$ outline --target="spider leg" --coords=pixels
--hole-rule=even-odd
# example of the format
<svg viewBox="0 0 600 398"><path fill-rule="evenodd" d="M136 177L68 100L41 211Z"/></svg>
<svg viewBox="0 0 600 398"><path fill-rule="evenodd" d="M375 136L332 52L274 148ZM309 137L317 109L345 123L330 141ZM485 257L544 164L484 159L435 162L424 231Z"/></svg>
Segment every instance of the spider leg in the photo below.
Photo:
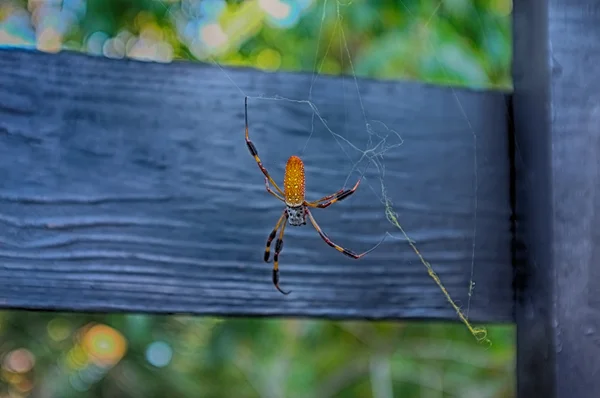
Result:
<svg viewBox="0 0 600 398"><path fill-rule="evenodd" d="M377 248L385 239L387 235L384 235L383 239L372 248L360 254L357 254L350 250L344 248L331 241L328 237L322 230L317 223L312 214L307 208L306 211L313 226L317 231L322 239L330 246L334 248L340 252L346 255L355 259L359 259Z"/></svg>
<svg viewBox="0 0 600 398"><path fill-rule="evenodd" d="M270 188L269 181L267 177L265 177L265 182L266 190L271 194L281 201L285 203L285 199L275 192Z"/></svg>
<svg viewBox="0 0 600 398"><path fill-rule="evenodd" d="M279 194L284 195L284 193L278 186L269 174L267 170L263 165L258 155L258 152L255 146L252 142L249 137L248 116L247 105L247 101L248 97L245 97L245 139L249 150L254 159L257 163L259 168L268 180L275 188Z"/></svg>
<svg viewBox="0 0 600 398"><path fill-rule="evenodd" d="M318 200L310 202L308 203L314 204L323 202L327 201L331 199L337 195L339 195L345 191L343 188L341 189L335 193L334 194L328 195Z"/></svg>
<svg viewBox="0 0 600 398"><path fill-rule="evenodd" d="M274 257L274 262L273 273L272 277L273 283L278 291L287 296L291 291L286 292L282 290L279 286L279 271L278 267L279 255L282 250L283 244L283 240L284 232L287 222L284 221L280 231L279 236L276 242ZM288 216L286 211L285 216L285 220L287 221Z"/></svg>
<svg viewBox="0 0 600 398"><path fill-rule="evenodd" d="M287 213L285 209L282 215L281 215L274 228L270 234L267 240L266 244L266 248L264 254L264 260L265 262L269 262L270 256L270 247L272 242L275 237L278 230L281 225L282 222L285 218L287 221Z"/></svg>
<svg viewBox="0 0 600 398"><path fill-rule="evenodd" d="M354 193L357 189L360 183L359 179L352 189L346 190L342 189L334 194L326 196L316 201L308 202L306 204L307 206L315 208L325 208L338 201L340 201L348 197Z"/></svg>

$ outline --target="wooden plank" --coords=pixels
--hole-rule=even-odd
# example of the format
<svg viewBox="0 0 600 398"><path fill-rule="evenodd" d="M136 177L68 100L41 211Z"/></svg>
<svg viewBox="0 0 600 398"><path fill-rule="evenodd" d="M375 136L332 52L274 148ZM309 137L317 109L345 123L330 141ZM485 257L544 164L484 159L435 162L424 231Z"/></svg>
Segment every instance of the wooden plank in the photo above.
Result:
<svg viewBox="0 0 600 398"><path fill-rule="evenodd" d="M372 247L388 231L394 236L359 262L345 257L325 244L310 226L286 229L286 243L281 259L281 285L293 293L283 297L271 284L271 266L262 262L265 240L284 207L266 192L262 175L249 153L243 138L244 94L307 99L311 74L267 73L246 69L225 69L189 63L160 64L110 60L69 53L55 55L5 50L0 53L0 299L3 308L54 309L81 311L127 311L235 315L279 315L342 318L458 318L401 234L386 220L377 169L372 165L355 196L314 214L327 234L341 245L360 252ZM314 199L354 183L359 175L351 170L366 149L381 149L401 142L391 129L401 133L403 144L384 153L385 186L402 224L445 283L450 293L466 308L472 260L476 285L469 312L473 321L512 321L508 143L504 93L457 90L414 83L358 80L372 133L368 132L352 80L320 76L313 86L314 104L331 129L360 150L329 133L316 117L311 137L312 109L305 103L249 99L250 132L261 158L277 181L281 181L286 160L307 145L302 156L306 164L308 197ZM474 180L474 132L477 138L478 186L475 249L473 258ZM457 99L468 113L468 123L461 112Z"/></svg>
<svg viewBox="0 0 600 398"><path fill-rule="evenodd" d="M600 221L600 70L600 4L592 0L515 1L515 21L514 116L518 148L516 159L519 179L517 201L521 236L527 244L527 261L521 271L517 312L518 338L518 394L523 397L598 397L600 393L600 289L600 235L598 228Z"/></svg>

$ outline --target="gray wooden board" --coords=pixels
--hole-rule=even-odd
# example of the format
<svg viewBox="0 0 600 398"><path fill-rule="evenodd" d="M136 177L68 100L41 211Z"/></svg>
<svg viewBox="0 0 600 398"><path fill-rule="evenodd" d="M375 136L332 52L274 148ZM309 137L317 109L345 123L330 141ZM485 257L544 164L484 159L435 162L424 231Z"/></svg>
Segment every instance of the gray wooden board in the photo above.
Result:
<svg viewBox="0 0 600 398"><path fill-rule="evenodd" d="M434 318L456 320L456 315L401 234L386 220L377 168L371 164L356 195L314 213L325 232L336 242L357 252L375 245L387 231L394 235L375 251L357 262L328 247L310 226L288 227L281 259L281 286L293 293L283 297L271 285L271 266L262 260L266 238L284 207L266 192L263 177L244 143L244 94L307 99L312 74L272 73L188 63L164 64L111 60L70 53L52 55L26 51L0 50L0 306L5 308L236 315L308 316L338 318ZM316 199L353 183L365 170L366 160L351 172L363 151L374 148L387 134L386 146L400 143L393 129L404 139L402 145L384 152L385 187L402 224L454 297L466 310L471 270L476 284L470 304L470 316L474 321L505 322L513 321L508 147L505 94L445 88L417 83L358 80L362 101L372 130L371 143L352 78L319 76L313 86L313 102L337 139L315 118L312 136L313 110L305 103L250 98L249 105L250 132L259 154L276 181L281 182L287 157L301 153L307 167L307 197ZM477 158L477 212L474 218L475 182L474 154ZM464 118L457 99L468 114Z"/></svg>
<svg viewBox="0 0 600 398"><path fill-rule="evenodd" d="M518 280L517 314L518 392L520 397L562 397L595 398L600 396L600 253L600 93L600 3L594 0L515 1L515 21L514 114L517 149L516 158L518 182L517 206L519 239L526 243L525 261Z"/></svg>

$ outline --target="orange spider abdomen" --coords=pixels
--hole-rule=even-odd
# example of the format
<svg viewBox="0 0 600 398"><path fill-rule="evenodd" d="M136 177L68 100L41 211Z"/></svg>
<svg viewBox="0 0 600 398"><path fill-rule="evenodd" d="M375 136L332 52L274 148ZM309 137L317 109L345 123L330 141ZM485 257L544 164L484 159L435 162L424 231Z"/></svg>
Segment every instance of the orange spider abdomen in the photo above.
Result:
<svg viewBox="0 0 600 398"><path fill-rule="evenodd" d="M302 205L304 203L305 195L305 179L304 164L300 158L296 156L291 156L288 160L286 165L284 177L284 187L285 201L288 206L295 207Z"/></svg>

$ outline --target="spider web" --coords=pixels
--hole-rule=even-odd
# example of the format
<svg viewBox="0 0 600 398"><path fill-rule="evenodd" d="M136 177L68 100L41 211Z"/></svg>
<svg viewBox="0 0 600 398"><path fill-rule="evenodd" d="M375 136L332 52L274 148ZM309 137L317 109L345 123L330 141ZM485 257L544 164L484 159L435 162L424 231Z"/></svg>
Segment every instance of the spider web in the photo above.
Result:
<svg viewBox="0 0 600 398"><path fill-rule="evenodd" d="M450 304L462 322L477 341L491 345L485 327L474 327L469 320L469 315L474 288L475 252L477 236L478 196L478 186L477 133L471 123L454 88L449 87L454 96L458 112L462 115L465 124L472 136L473 150L473 203L472 236L470 270L470 276L468 284L468 297L466 309L462 309L459 303L453 299L431 264L402 225L393 203L385 187L385 168L384 155L387 151L400 147L404 141L399 133L391 129L382 121L369 119L362 98L360 88L343 24L342 7L352 7L354 0L324 0L320 5L317 1L313 6L320 7L320 25L311 82L306 98L301 99L284 97L279 95L253 95L244 91L209 53L201 50L191 52L200 59L208 59L218 66L225 76L237 89L241 95L250 99L276 101L287 101L310 107L312 113L310 133L300 151L300 155L304 154L311 139L315 133L315 125L319 123L333 136L337 144L352 165L345 182L346 187L353 173L357 171L382 204L382 210L393 229L385 234L407 243ZM337 36L341 62L347 62L350 68L350 78L355 89L364 124L364 130L368 137L366 149L361 149L337 132L332 129L321 113L313 98L313 90L322 71L325 59L334 46L334 38ZM195 37L191 37L184 32L185 24L181 24L181 17L178 13L182 7L178 1L169 7L162 2L157 1L165 7L173 18L181 39L191 48ZM331 39L327 43L323 41L325 21L332 3L336 21ZM442 70L446 80L450 80L451 75L437 55L431 38L427 42ZM426 19L423 28L427 27L435 18L444 0L440 0L433 8L431 15ZM374 185L364 176L369 166L375 166L377 173L377 180ZM411 9L407 3L402 0L399 2L410 18L420 18ZM360 154L360 158L355 161L345 148L343 144ZM323 45L326 53L319 59L319 53ZM484 30L484 24L480 17L479 24ZM344 84L346 78L342 73L341 77ZM361 166L366 160L367 166ZM400 236L395 235L399 231Z"/></svg>
<svg viewBox="0 0 600 398"><path fill-rule="evenodd" d="M340 0L336 0L336 15L337 21L335 29L339 31L340 45L349 64L353 81L359 101L366 131L369 135L369 149L362 151L354 146L354 149L362 152L361 160L353 164L353 170L366 156L377 169L380 193L379 199L383 204L386 217L391 224L401 233L431 277L440 289L461 320L477 340L491 344L485 328L474 327L468 319L472 295L475 284L473 279L474 273L476 235L478 183L476 150L477 146L477 135L470 122L454 89L452 91L458 105L473 136L474 158L474 197L473 220L473 236L468 299L467 310L463 311L449 293L429 262L425 258L401 224L399 220L391 199L387 194L384 181L385 173L385 165L383 161L383 154L389 150L401 145L404 141L397 132L388 128L383 122L379 122L387 130L396 135L399 140L398 144L387 145L385 137L372 148L372 137L377 135L367 117L365 108L362 99L356 73L342 24L341 6L350 6L353 2L344 3ZM340 136L331 131L312 104L312 93L315 81L321 69L322 62L317 69L317 56L320 48L317 48L315 59L315 67L309 93L308 102L313 110L313 120L310 139L314 130L314 118L315 114L336 139ZM319 37L321 37L328 1L324 0ZM425 26L429 24L443 2L439 1ZM415 16L407 5L402 0L401 3L411 17L415 19ZM329 51L332 43L330 41L326 51L326 55ZM445 75L449 77L448 72L444 69ZM366 168L361 175L363 178ZM374 189L369 183L370 189ZM380 148L379 152L374 150Z"/></svg>

